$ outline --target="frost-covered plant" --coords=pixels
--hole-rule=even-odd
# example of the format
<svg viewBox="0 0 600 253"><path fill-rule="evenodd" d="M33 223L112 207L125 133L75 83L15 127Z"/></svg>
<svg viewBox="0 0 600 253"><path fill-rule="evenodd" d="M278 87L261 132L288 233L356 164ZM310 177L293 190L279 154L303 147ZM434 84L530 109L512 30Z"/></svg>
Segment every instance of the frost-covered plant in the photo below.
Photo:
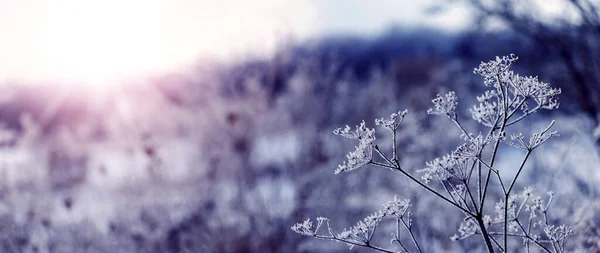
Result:
<svg viewBox="0 0 600 253"><path fill-rule="evenodd" d="M292 230L302 235L315 237L321 239L326 239L341 242L348 244L351 250L355 246L365 247L384 252L397 252L373 245L372 240L377 226L384 220L392 220L396 222L396 232L392 234L392 243L397 243L403 250L399 252L409 252L406 247L399 238L401 229L407 230L410 235L416 249L420 252L422 252L413 232L411 214L409 210L410 206L410 201L406 199L398 199L396 195L393 200L384 204L382 209L366 217L363 221L359 221L356 225L346 229L336 235L330 225L330 219L322 217L317 218L317 224L313 227L313 222L309 219L292 226ZM326 231L322 233L319 229L326 226Z"/></svg>
<svg viewBox="0 0 600 253"><path fill-rule="evenodd" d="M465 216L452 240L461 240L480 234L489 252L509 251L509 238L521 239L528 253L532 246L544 252L565 252L566 238L573 233L573 229L565 225L553 225L549 223L548 210L554 194L549 191L549 198L546 202L539 196L534 196L532 188L528 187L521 193L514 193L514 187L532 152L557 134L551 130L554 120L545 128L526 139L522 133L510 133L510 140L506 137L510 126L520 121L539 110L551 110L559 107L557 96L562 92L533 77L521 76L510 71L512 65L518 58L512 54L487 62L482 62L473 72L484 77L484 85L489 88L482 95L477 97L478 104L469 109L473 119L488 128L486 133L473 134L461 124L457 112L458 98L453 91L432 100L434 107L428 110L428 114L447 116L460 131L464 143L448 154L426 163L425 169L409 170L402 167L396 147L396 133L407 111L400 111L391 115L389 119L378 119L374 122L392 133L391 157L375 144L375 130L367 127L364 121L354 129L348 127L334 130L335 134L358 140L355 151L349 153L346 161L339 166L335 173L351 171L367 165L372 165L399 172L416 184L460 211ZM291 227L295 232L307 236L347 243L351 246L361 246L384 252L409 252L399 239L401 224L408 231L416 251L421 252L421 248L413 232L409 200L399 200L396 196L393 201L386 203L383 209L369 216L352 227L338 234L334 233L327 218L318 218L316 227L309 219ZM503 144L517 148L525 153L513 176L495 167L499 154L499 147ZM373 245L372 240L377 226L386 219L396 220L398 230L392 234L392 243L399 245L395 250ZM501 198L497 200L491 192L493 186L498 186L497 192L501 192ZM487 206L494 203L494 212L490 213Z"/></svg>
<svg viewBox="0 0 600 253"><path fill-rule="evenodd" d="M375 133L374 129L368 129L364 121L356 127L356 130L352 131L348 125L343 129L339 128L334 130L334 134L342 136L348 138L352 139L356 139L360 142L356 147L355 151L351 152L347 155L347 162L343 162L338 168L335 172L337 174L341 172L346 172L351 171L363 166L368 163L372 160L372 147L375 141Z"/></svg>

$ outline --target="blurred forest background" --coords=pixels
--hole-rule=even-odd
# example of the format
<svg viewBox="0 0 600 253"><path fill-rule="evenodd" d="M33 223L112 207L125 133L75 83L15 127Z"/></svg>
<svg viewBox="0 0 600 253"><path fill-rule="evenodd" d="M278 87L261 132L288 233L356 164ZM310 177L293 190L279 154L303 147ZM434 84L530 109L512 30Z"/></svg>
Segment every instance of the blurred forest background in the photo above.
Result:
<svg viewBox="0 0 600 253"><path fill-rule="evenodd" d="M397 175L374 167L334 176L333 172L353 145L331 134L334 128L373 120L405 108L410 112L399 131L400 159L405 168L423 169L425 162L446 153L460 143L459 134L445 118L429 116L426 112L436 94L452 90L458 94L460 115L467 123L469 106L483 89L482 80L471 72L481 62L512 53L520 57L514 68L517 73L536 76L562 89L560 110L534 115L533 120L516 126L525 134L539 130L553 118L561 135L538 151L517 188L532 185L541 193L551 189L557 193L552 218L576 227L576 235L569 241L572 251L600 252L600 83L600 3L590 0L562 0L560 15L544 16L543 5L525 4L536 1L443 0L422 11L432 17L457 4L468 4L474 21L467 28L454 31L416 25L390 24L381 34L333 34L308 40L291 40L280 44L271 58L249 57L229 63L202 61L191 71L158 75L146 80L97 93L83 87L7 82L0 87L0 252L348 252L346 245L300 237L289 229L292 224L310 217L328 216L334 227L349 227L396 195L412 200L417 237L427 242L425 252L460 252L479 243L476 239L457 242L450 241L463 216L446 211L447 206ZM510 147L498 161L500 169L515 166ZM468 127L478 129L474 121Z"/></svg>

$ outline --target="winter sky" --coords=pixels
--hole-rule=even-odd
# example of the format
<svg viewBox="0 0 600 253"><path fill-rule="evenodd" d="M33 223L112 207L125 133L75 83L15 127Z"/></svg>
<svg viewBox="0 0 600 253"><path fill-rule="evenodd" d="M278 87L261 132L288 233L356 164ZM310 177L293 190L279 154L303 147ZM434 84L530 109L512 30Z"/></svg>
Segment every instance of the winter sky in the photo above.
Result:
<svg viewBox="0 0 600 253"><path fill-rule="evenodd" d="M83 0L0 0L0 83L13 82L63 82L103 84L141 75L175 70L195 64L201 57L229 61L250 56L267 56L279 45L287 41L302 41L330 34L359 34L372 35L382 32L393 24L403 26L430 26L453 31L461 30L471 22L468 8L463 4L455 3L434 14L429 14L436 4L448 0L423 0L419 1L403 0L302 0L298 1L270 0L241 1L237 0L105 0L101 1Z"/></svg>

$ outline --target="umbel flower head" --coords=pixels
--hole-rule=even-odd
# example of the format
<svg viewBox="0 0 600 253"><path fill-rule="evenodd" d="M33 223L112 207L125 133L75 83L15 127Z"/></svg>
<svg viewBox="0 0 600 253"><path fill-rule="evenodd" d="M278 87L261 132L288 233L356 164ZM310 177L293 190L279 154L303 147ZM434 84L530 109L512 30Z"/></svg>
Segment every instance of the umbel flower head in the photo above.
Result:
<svg viewBox="0 0 600 253"><path fill-rule="evenodd" d="M347 161L344 162L336 168L335 174L342 172L352 171L365 165L371 161L372 159L373 146L376 139L375 136L375 130L367 128L365 123L363 120L360 125L356 126L356 130L352 130L348 125L343 129L339 128L335 129L332 133L351 139L357 139L359 142L355 150L347 154Z"/></svg>
<svg viewBox="0 0 600 253"><path fill-rule="evenodd" d="M408 110L402 110L404 111L399 111L396 113L392 113L389 120L383 119L385 118L377 119L375 121L376 125L381 126L393 132L397 130L399 126L408 112Z"/></svg>
<svg viewBox="0 0 600 253"><path fill-rule="evenodd" d="M396 143L397 131L406 114L407 110L395 112L388 118L375 119L375 124L389 130L391 134L392 149L390 157L375 144L375 130L366 127L364 120L354 129L348 126L334 130L334 134L358 141L358 145L347 156L347 160L337 167L335 173L351 171L366 165L371 165L399 172L415 183L461 211L465 216L452 240L462 240L478 234L482 235L489 252L506 252L515 246L508 239L514 236L523 240L524 246L529 251L530 246L537 246L544 252L565 252L565 239L573 233L573 228L565 225L553 225L548 222L547 213L553 194L545 201L539 196L532 195L532 189L528 187L522 193L514 194L513 188L532 151L557 134L551 130L554 121L546 128L532 134L527 142L522 134L512 133L508 139L509 127L539 110L552 110L558 107L558 96L561 91L531 76L521 76L511 71L511 66L518 58L512 54L487 62L482 62L473 72L484 77L485 91L477 97L477 102L470 110L473 120L489 128L486 134L473 134L463 125L457 112L458 99L454 91L439 95L432 100L433 106L427 114L446 116L460 131L464 143L448 154L428 162L423 169L410 171L401 167ZM319 217L315 224L309 219L291 226L293 231L306 236L345 243L350 247L359 246L383 252L410 252L403 244L406 239L400 237L401 224L406 230L402 237L410 236L417 251L422 252L413 230L409 199L400 199L396 196L379 210L336 235L327 218ZM501 142L527 151L516 173L500 170L494 163ZM398 246L400 250L382 248L373 238L378 226L386 220L396 222L391 243ZM503 198L498 199L496 194L486 194L492 187L501 187ZM492 199L497 199L494 209L495 213L489 213ZM427 184L432 181L439 182L438 188ZM373 153L381 157L374 160ZM327 231L318 231L322 227L326 227ZM484 172L488 178L482 181ZM512 180L504 182L511 175Z"/></svg>
<svg viewBox="0 0 600 253"><path fill-rule="evenodd" d="M300 223L295 224L291 227L294 232L295 230L295 232L303 235L310 236L314 235L316 232L317 231L313 230L313 222L309 219L306 220Z"/></svg>
<svg viewBox="0 0 600 253"><path fill-rule="evenodd" d="M374 232L382 221L386 219L402 221L410 227L412 222L410 210L410 200L406 199L399 199L396 195L394 199L389 201L383 205L383 209L371 214L358 222L353 226L343 229L343 231L335 235L329 223L330 221L328 218L318 217L316 227L310 219L295 224L290 228L296 233L307 236L317 237L323 239L331 239L347 243L351 250L355 245L368 245L372 239ZM321 227L325 227L326 232L320 231Z"/></svg>
<svg viewBox="0 0 600 253"><path fill-rule="evenodd" d="M455 113L456 108L458 104L457 99L455 92L451 91L444 96L441 96L439 93L436 98L432 100L433 104L434 104L434 108L430 108L427 112L428 114L435 115L444 115L453 116Z"/></svg>
<svg viewBox="0 0 600 253"><path fill-rule="evenodd" d="M497 56L495 60L481 63L478 68L474 68L474 73L483 76L485 86L494 88L486 91L483 95L476 97L480 105L476 105L470 110L474 119L485 126L492 127L496 118L504 112L508 112L510 116L512 111L520 111L527 115L534 112L539 109L553 110L559 108L558 96L562 91L558 88L553 88L547 83L539 81L538 77L530 76L522 76L510 70L512 64L519 59L513 54L501 58ZM536 106L529 106L533 102Z"/></svg>

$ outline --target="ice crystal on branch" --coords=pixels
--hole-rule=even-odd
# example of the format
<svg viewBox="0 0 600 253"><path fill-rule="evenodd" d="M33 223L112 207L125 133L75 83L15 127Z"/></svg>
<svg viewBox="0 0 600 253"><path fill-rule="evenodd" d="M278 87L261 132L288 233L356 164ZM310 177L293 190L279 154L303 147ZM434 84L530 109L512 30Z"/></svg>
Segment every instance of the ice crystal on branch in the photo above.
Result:
<svg viewBox="0 0 600 253"><path fill-rule="evenodd" d="M388 202L384 204L382 211L386 217L399 218L399 219L403 218L407 211L410 207L410 200L408 199L401 200L396 196L394 196L394 200Z"/></svg>
<svg viewBox="0 0 600 253"><path fill-rule="evenodd" d="M295 224L291 227L293 231L294 231L299 234L307 236L311 236L315 235L316 231L313 231L313 222L309 219L308 219L304 221L305 222Z"/></svg>
<svg viewBox="0 0 600 253"><path fill-rule="evenodd" d="M312 222L308 219L302 222L293 225L291 229L295 232L302 235L346 243L351 249L355 246L369 247L373 249L382 250L371 245L371 241L377 228L382 221L386 219L395 220L402 223L411 235L414 236L412 229L412 221L410 217L411 213L407 210L411 207L409 199L400 200L396 195L394 199L384 204L382 209L370 215L359 221L352 227L343 229L339 234L335 235L329 223L329 219L321 217L317 218L317 224L315 229ZM400 232L398 230L391 235L395 238L391 240L400 243L398 236ZM320 233L319 230L324 224L327 228L327 233ZM415 243L417 249L419 245Z"/></svg>
<svg viewBox="0 0 600 253"><path fill-rule="evenodd" d="M484 215L483 219L482 219L484 224L486 228L489 228L492 224L492 220L491 216L487 215Z"/></svg>
<svg viewBox="0 0 600 253"><path fill-rule="evenodd" d="M488 90L482 95L477 97L480 104L471 110L474 119L487 126L491 125L500 112L512 110L520 110L526 114L531 113L538 109L546 109L550 110L558 108L559 104L557 96L561 93L560 89L551 87L548 83L540 82L537 77L529 76L520 76L509 69L518 58L512 54L510 56L498 57L494 60L486 63L482 62L478 68L475 68L474 73L478 74L484 77L484 84L496 88L493 90ZM528 103L529 98L538 105L530 110Z"/></svg>
<svg viewBox="0 0 600 253"><path fill-rule="evenodd" d="M476 222L471 218L467 218L469 219L466 219L460 224L458 232L459 232L459 235L455 234L450 239L454 241L459 240L461 240L469 237L477 233L478 229L478 226Z"/></svg>
<svg viewBox="0 0 600 253"><path fill-rule="evenodd" d="M403 168L403 161L399 159L396 138L398 128L406 115L407 110L395 112L388 118L375 119L375 124L390 130L392 137L391 156L375 146L375 130L367 128L364 121L354 129L348 126L334 130L335 134L359 141L356 149L347 155L347 160L340 164L335 173L351 171L368 164L398 172L430 193L461 211L464 218L452 240L461 240L476 234L481 236L489 252L503 252L512 251L511 238L523 240L528 253L531 245L535 245L545 252L564 252L566 237L574 230L566 225L550 225L547 211L554 195L545 202L541 197L532 195L533 190L529 187L517 195L512 191L533 150L542 145L557 133L550 130L554 123L534 134L526 141L523 134L512 134L510 142L506 137L510 127L540 109L552 110L558 107L558 96L561 91L531 76L520 76L509 69L518 58L511 54L479 65L473 72L484 77L484 83L488 90L476 97L478 103L469 109L474 120L490 129L473 135L462 123L457 112L457 95L451 91L432 100L433 107L426 112L435 115L445 115L461 132L461 137L465 143L457 147L454 151L426 163L425 168L416 171ZM423 253L413 232L409 200L401 200L395 197L379 210L338 234L333 233L326 218L319 218L315 229L310 219L294 225L291 229L303 235L346 243L350 246L360 246L383 252L399 252L374 245L372 239L379 224L386 219L395 221L396 230L392 235L392 244L400 247L400 252L410 252L404 244L405 239L400 238L400 229L403 225L414 244L413 249ZM498 169L497 156L503 149L499 148L502 142L524 150L526 154L517 169L517 173ZM318 232L323 223L327 226L328 234ZM381 159L373 160L373 153L377 154ZM429 184L432 180L440 184Z"/></svg>
<svg viewBox="0 0 600 253"><path fill-rule="evenodd" d="M406 199L400 200L396 195L393 200L389 201L383 205L383 209L368 216L362 221L360 221L354 226L348 229L344 229L337 237L339 239L352 242L356 244L367 243L370 241L374 231L379 224L384 218L397 219L401 219L410 224L411 222L410 217L410 212L407 211L410 207L410 200Z"/></svg>
<svg viewBox="0 0 600 253"><path fill-rule="evenodd" d="M558 135L556 131L549 131L556 121L552 121L549 126L542 130L538 133L533 133L530 138L528 143L525 142L524 137L522 133L515 134L511 134L511 141L504 140L504 142L512 146L525 150L532 150L540 146L547 141L552 137Z"/></svg>
<svg viewBox="0 0 600 253"><path fill-rule="evenodd" d="M505 214L505 205L504 200L500 200L500 201L496 203L495 208L496 216L494 220L498 222L506 220L505 219L505 215L509 218L506 218L509 220L517 219L515 218L518 216L517 211L517 203L516 205L517 197L515 196L510 196L508 200L507 214L506 212Z"/></svg>
<svg viewBox="0 0 600 253"><path fill-rule="evenodd" d="M374 129L367 128L365 123L363 120L360 125L358 125L354 131L348 126L343 129L339 128L334 130L334 134L342 136L351 139L357 139L359 142L355 150L347 154L347 161L345 161L336 169L335 174L342 172L346 172L354 170L363 166L368 163L372 160L372 155L375 138L375 133Z"/></svg>
<svg viewBox="0 0 600 253"><path fill-rule="evenodd" d="M553 136L557 135L557 131L555 131L549 132L550 128L554 125L555 121L552 121L549 126L538 133L534 133L531 137L529 143L529 149L533 149L541 145L548 140Z"/></svg>
<svg viewBox="0 0 600 253"><path fill-rule="evenodd" d="M547 83L539 81L537 75L536 77L528 76L522 77L518 75L513 74L511 79L506 82L514 89L514 93L522 96L526 98L533 98L535 101L541 108L550 110L558 108L559 104L557 96L562 92L559 88L553 88Z"/></svg>
<svg viewBox="0 0 600 253"><path fill-rule="evenodd" d="M567 237L573 234L573 228L565 225L563 225L557 226L551 225L544 227L544 231L547 237L551 240L556 242L560 245Z"/></svg>
<svg viewBox="0 0 600 253"><path fill-rule="evenodd" d="M493 127L495 121L498 116L498 104L495 102L490 102L485 100L478 105L474 105L470 110L473 119L487 127Z"/></svg>
<svg viewBox="0 0 600 253"><path fill-rule="evenodd" d="M296 223L290 228L295 232L302 235L309 236L313 236L317 235L318 232L325 222L326 223L328 224L329 220L328 218L320 217L317 218L317 223L316 227L313 226L313 222L309 219L306 220L300 223Z"/></svg>
<svg viewBox="0 0 600 253"><path fill-rule="evenodd" d="M513 53L508 56L503 56L502 58L498 57L494 60L487 62L481 62L478 68L474 68L474 73L480 75L484 77L484 84L487 86L492 86L496 88L500 88L500 83L498 83L498 77L503 74L508 72L511 66L518 58Z"/></svg>
<svg viewBox="0 0 600 253"><path fill-rule="evenodd" d="M480 132L476 137L473 133L468 135L462 134L461 136L464 140L469 142L468 149L467 151L466 146L467 144L462 145L466 148L463 148L462 152L460 152L460 155L465 156L473 156L479 153L484 149L487 144L491 143L495 136L489 136L489 135L484 137Z"/></svg>
<svg viewBox="0 0 600 253"><path fill-rule="evenodd" d="M381 212L377 212L368 216L362 221L360 221L355 225L349 229L345 229L336 237L344 241L353 242L348 245L352 248L353 244L365 244L370 241L375 230L384 217L384 214Z"/></svg>
<svg viewBox="0 0 600 253"><path fill-rule="evenodd" d="M457 98L454 91L449 91L445 96L441 96L439 93L436 98L432 100L433 105L434 103L434 108L430 108L427 112L428 114L439 115L447 115L451 117L455 117L455 112L458 102L457 103Z"/></svg>
<svg viewBox="0 0 600 253"><path fill-rule="evenodd" d="M450 153L440 158L437 158L432 161L426 163L426 168L417 171L423 173L421 178L427 183L433 180L445 180L451 177L451 173L454 169L455 163L455 159Z"/></svg>
<svg viewBox="0 0 600 253"><path fill-rule="evenodd" d="M407 110L403 110L405 111L400 111L396 113L392 113L389 120L383 119L385 118L377 119L375 121L376 125L379 125L393 132L397 130L399 126L408 112Z"/></svg>
<svg viewBox="0 0 600 253"><path fill-rule="evenodd" d="M427 183L433 180L446 180L452 177L460 179L465 179L467 174L467 170L466 166L468 161L472 155L466 145L466 144L459 146L452 152L439 158L437 158L432 161L426 162L426 167L423 169L417 171L423 174L421 178Z"/></svg>
<svg viewBox="0 0 600 253"><path fill-rule="evenodd" d="M491 99L499 97L501 95L496 91L498 90L487 90L481 95L476 97L477 101L481 103L491 100Z"/></svg>

